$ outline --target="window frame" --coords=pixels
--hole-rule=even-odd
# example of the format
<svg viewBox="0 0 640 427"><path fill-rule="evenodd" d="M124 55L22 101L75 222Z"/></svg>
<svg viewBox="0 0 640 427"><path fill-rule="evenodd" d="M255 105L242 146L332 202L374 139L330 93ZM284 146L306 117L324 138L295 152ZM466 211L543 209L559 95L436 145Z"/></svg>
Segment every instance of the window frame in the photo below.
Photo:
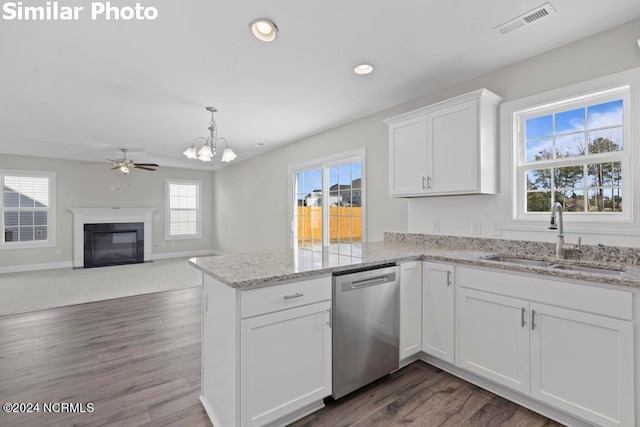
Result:
<svg viewBox="0 0 640 427"><path fill-rule="evenodd" d="M175 179L167 178L165 181L165 240L169 241L174 240L187 240L202 239L202 180ZM170 184L184 184L197 185L196 194L197 198L196 203L196 233L194 234L170 235L170 214L171 210L170 203Z"/></svg>
<svg viewBox="0 0 640 427"><path fill-rule="evenodd" d="M500 106L501 136L503 151L503 176L509 177L509 219L502 228L506 230L540 230L540 224L549 221L549 212L525 212L526 196L524 170L564 165L567 162L577 164L617 161L622 161L623 203L623 211L619 213L601 212L566 212L566 217L574 226L574 230L593 234L624 233L638 233L640 228L638 215L640 202L639 186L634 185L634 177L639 174L634 168L634 164L638 164L640 148L634 146L634 138L640 126L640 120L634 112L640 111L640 67L630 70L587 81L504 103ZM534 163L522 163L526 155L520 136L523 121L528 117L537 116L605 102L610 95L618 99L622 98L625 105L623 111L623 151L603 153L586 157L573 157ZM628 87L627 94L622 93L625 86ZM601 98L594 98L594 94L599 94ZM630 230L630 225L634 225L635 230Z"/></svg>
<svg viewBox="0 0 640 427"><path fill-rule="evenodd" d="M290 236L289 239L290 248L295 248L295 224L294 211L297 206L296 199L294 195L295 189L295 174L309 169L319 168L322 172L323 191L329 188L329 177L326 171L329 167L333 167L358 161L361 163L361 202L362 216L361 220L362 228L362 242L366 242L366 198L366 154L364 148L355 150L325 157L289 166L288 171L288 227ZM324 197L323 193L322 202L322 247L329 246L329 201L330 197Z"/></svg>
<svg viewBox="0 0 640 427"><path fill-rule="evenodd" d="M4 220L4 191L0 191L0 228L3 234L0 238L0 250L11 249L45 248L56 247L56 231L57 227L56 212L57 208L56 199L56 173L52 171L14 170L4 169L0 169L0 186L4 188L4 180L5 176L31 177L38 178L48 178L49 205L47 209L47 240L18 242L4 242L4 231L5 227Z"/></svg>

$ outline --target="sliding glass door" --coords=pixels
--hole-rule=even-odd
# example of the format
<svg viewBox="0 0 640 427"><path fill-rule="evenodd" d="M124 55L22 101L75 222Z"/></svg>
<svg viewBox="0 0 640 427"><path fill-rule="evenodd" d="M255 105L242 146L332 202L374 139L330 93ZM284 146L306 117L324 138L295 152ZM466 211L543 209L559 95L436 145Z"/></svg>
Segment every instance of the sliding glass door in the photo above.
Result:
<svg viewBox="0 0 640 427"><path fill-rule="evenodd" d="M294 247L319 250L327 246L330 253L340 254L348 252L352 255L353 245L362 241L363 237L364 200L363 163L362 155L358 155L335 160L320 162L305 167L292 169L293 193L294 207L293 205L292 231Z"/></svg>

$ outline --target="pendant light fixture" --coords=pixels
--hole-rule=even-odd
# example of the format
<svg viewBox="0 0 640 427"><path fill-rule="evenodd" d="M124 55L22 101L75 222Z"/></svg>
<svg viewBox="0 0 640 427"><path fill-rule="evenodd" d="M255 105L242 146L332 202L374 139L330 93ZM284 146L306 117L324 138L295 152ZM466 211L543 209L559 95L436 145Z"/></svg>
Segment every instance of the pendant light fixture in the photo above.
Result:
<svg viewBox="0 0 640 427"><path fill-rule="evenodd" d="M199 137L195 139L192 145L185 150L182 154L191 159L197 159L206 162L211 162L213 158L217 153L217 142L224 142L226 148L223 152L221 159L222 162L229 162L235 159L237 156L229 146L225 138L217 138L217 127L213 113L218 111L216 107L204 107L207 111L211 112L211 121L209 126L210 136L206 137ZM202 139L204 142L198 151L196 148L196 143Z"/></svg>

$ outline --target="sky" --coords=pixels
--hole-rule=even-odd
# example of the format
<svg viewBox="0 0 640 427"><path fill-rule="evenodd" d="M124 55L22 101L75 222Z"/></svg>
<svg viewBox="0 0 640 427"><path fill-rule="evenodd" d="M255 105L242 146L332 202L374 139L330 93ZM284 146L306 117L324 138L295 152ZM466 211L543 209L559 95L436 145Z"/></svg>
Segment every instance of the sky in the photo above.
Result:
<svg viewBox="0 0 640 427"><path fill-rule="evenodd" d="M581 149L584 150L585 134L590 139L605 137L622 144L622 128L606 129L601 129L612 126L621 126L623 121L623 100L617 100L609 102L561 112L555 114L555 127L553 114L536 117L526 120L525 127L526 149L526 161L533 161L539 152L545 150L552 151L553 143L553 136L556 136L556 147L563 153L570 156L579 155Z"/></svg>
<svg viewBox="0 0 640 427"><path fill-rule="evenodd" d="M350 185L354 179L362 178L362 168L360 162L352 163L329 167L329 185L330 187L336 184L346 185ZM315 168L297 174L298 182L298 194L303 196L310 193L314 190L321 190L322 186L322 168Z"/></svg>

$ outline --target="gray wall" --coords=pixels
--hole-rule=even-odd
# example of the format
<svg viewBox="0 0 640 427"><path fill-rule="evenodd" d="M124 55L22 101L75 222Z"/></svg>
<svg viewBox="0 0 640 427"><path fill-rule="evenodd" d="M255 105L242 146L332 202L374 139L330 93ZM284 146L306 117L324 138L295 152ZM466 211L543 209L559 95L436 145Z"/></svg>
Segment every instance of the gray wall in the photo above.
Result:
<svg viewBox="0 0 640 427"><path fill-rule="evenodd" d="M388 198L388 131L383 119L483 87L490 89L508 101L624 70L640 66L640 52L636 41L639 36L640 19L620 26L454 86L430 94L370 116L275 150L215 172L214 188L215 202L213 218L216 224L215 248L228 253L246 251L288 248L289 242L287 170L290 165L342 152L365 147L367 159L367 241L381 240L384 231L430 232L427 227L431 219L439 219L442 234L470 235L470 211L482 221L482 235L489 235L491 219L504 217L504 200L508 202L508 191L498 196L474 196L426 198L408 200ZM505 231L501 237L553 241L553 234L535 232L510 234ZM622 242L630 246L640 246L635 238L620 240L614 237L605 242L610 244ZM510 143L502 140L501 145Z"/></svg>
<svg viewBox="0 0 640 427"><path fill-rule="evenodd" d="M214 224L208 218L203 219L203 239L165 241L165 178L171 178L201 180L203 187L203 212L213 212L213 173L171 168L159 168L156 172L134 170L127 177L116 170L110 170L109 164L83 164L78 161L7 155L0 154L0 169L44 171L56 171L56 198L57 246L53 248L23 249L0 249L0 267L49 263L72 262L72 215L68 208L73 207L156 207L153 218L153 243L159 247L153 247L153 254L160 254L212 250ZM119 186L121 191L112 191L111 186Z"/></svg>

